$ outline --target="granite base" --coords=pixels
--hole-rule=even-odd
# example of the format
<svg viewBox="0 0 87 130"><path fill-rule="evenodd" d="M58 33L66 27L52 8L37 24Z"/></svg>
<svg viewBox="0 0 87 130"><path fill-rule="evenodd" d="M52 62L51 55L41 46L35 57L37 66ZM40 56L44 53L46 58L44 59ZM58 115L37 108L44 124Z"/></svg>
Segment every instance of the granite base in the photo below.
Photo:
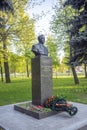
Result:
<svg viewBox="0 0 87 130"><path fill-rule="evenodd" d="M51 111L53 110L47 111L41 111L39 110L35 111L28 109L31 107L32 103L33 102L23 102L25 103L20 103L16 105L14 105L14 109L20 112L24 113L37 119L40 119L45 118L56 114L59 112Z"/></svg>

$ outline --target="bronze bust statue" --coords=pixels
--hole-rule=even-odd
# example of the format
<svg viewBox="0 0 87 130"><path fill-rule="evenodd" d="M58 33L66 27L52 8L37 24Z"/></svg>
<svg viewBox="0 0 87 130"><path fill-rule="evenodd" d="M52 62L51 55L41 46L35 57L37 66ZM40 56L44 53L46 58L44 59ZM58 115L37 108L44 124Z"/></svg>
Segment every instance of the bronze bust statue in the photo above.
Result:
<svg viewBox="0 0 87 130"><path fill-rule="evenodd" d="M45 56L48 56L48 49L44 46L45 40L45 36L43 35L39 35L38 38L39 43L38 41L38 43L32 46L32 51L35 55L36 56L43 56L41 55Z"/></svg>

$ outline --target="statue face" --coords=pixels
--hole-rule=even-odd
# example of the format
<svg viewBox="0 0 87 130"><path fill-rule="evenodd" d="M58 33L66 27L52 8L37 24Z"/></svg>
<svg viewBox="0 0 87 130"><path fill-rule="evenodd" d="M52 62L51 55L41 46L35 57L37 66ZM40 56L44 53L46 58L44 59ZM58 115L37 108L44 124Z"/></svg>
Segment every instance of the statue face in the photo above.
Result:
<svg viewBox="0 0 87 130"><path fill-rule="evenodd" d="M39 43L44 44L45 43L45 39L44 35L40 35L39 37L38 35L38 39Z"/></svg>

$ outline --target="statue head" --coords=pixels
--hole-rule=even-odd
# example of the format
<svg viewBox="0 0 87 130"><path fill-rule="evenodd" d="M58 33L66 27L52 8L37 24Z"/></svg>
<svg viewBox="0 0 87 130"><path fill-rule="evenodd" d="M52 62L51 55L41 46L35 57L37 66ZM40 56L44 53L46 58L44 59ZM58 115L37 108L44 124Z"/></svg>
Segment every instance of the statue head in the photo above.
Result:
<svg viewBox="0 0 87 130"><path fill-rule="evenodd" d="M43 34L38 36L38 40L40 44L44 44L45 42L45 36Z"/></svg>
<svg viewBox="0 0 87 130"><path fill-rule="evenodd" d="M43 35L39 35L38 38L39 43L36 44L32 46L32 50L36 57L37 56L42 56L40 55L48 56L48 49L43 45L45 42L45 36Z"/></svg>

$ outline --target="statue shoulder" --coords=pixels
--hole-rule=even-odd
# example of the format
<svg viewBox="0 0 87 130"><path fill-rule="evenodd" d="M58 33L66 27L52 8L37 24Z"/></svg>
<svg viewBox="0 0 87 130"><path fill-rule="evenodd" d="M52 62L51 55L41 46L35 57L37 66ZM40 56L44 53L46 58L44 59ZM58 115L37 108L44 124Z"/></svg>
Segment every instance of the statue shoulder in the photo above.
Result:
<svg viewBox="0 0 87 130"><path fill-rule="evenodd" d="M36 45L35 43L32 47L32 51L38 51L38 42Z"/></svg>
<svg viewBox="0 0 87 130"><path fill-rule="evenodd" d="M31 47L38 47L39 46L38 42L37 44L35 44Z"/></svg>

